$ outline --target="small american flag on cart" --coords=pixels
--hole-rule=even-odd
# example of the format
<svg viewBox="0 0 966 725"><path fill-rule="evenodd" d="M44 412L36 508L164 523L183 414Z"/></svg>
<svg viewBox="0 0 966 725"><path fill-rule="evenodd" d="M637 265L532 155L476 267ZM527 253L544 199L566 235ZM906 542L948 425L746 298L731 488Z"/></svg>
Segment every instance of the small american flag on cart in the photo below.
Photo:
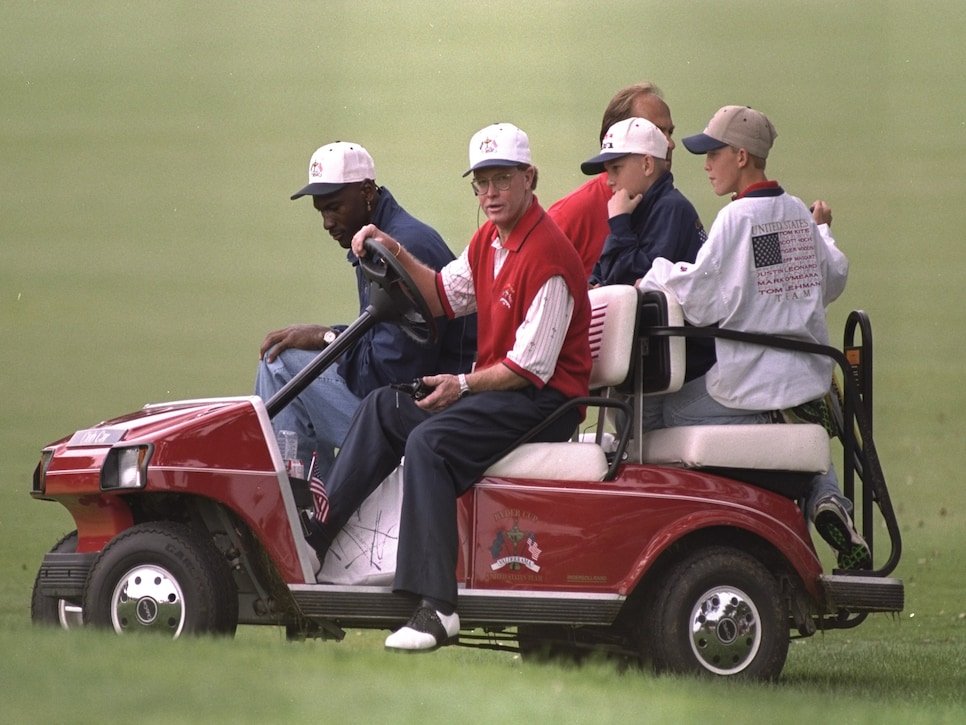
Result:
<svg viewBox="0 0 966 725"><path fill-rule="evenodd" d="M324 483L320 478L317 461L317 452L313 452L311 463L309 479L309 489L311 493L313 501L314 514L316 521L326 524L330 509Z"/></svg>

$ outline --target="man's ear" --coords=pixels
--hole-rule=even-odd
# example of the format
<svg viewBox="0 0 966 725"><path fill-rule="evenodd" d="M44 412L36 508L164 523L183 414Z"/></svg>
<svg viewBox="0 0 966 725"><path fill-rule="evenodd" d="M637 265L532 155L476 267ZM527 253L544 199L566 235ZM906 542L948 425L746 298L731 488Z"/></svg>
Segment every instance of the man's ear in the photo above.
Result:
<svg viewBox="0 0 966 725"><path fill-rule="evenodd" d="M739 168L745 168L749 163L749 155L746 149L742 147L738 147L736 155Z"/></svg>

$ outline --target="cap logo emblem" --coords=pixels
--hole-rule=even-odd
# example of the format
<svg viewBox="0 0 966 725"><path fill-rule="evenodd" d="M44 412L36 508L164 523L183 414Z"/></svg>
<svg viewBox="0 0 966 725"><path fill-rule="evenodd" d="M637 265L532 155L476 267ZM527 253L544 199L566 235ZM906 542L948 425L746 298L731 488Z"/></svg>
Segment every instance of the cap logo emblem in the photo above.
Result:
<svg viewBox="0 0 966 725"><path fill-rule="evenodd" d="M481 153L485 154L494 153L497 149L497 144L495 140L487 136L480 144L479 148Z"/></svg>
<svg viewBox="0 0 966 725"><path fill-rule="evenodd" d="M313 161L310 166L309 173L310 177L317 177L322 176L323 172L323 167L321 161Z"/></svg>

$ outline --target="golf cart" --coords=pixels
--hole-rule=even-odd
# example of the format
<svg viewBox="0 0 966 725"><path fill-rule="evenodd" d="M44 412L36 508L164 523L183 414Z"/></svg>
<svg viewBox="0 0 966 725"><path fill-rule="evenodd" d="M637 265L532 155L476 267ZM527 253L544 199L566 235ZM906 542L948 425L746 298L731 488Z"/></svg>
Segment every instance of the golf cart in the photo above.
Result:
<svg viewBox="0 0 966 725"><path fill-rule="evenodd" d="M903 582L889 577L899 561L900 532L872 437L872 334L864 312L851 313L843 350L774 337L686 327L676 301L628 286L591 289L592 395L567 404L588 406L588 427L563 443L518 442L458 501L460 645L519 651L524 658L578 658L594 652L652 664L657 670L774 680L781 674L791 637L857 626L871 613L903 610ZM268 402L252 396L150 404L139 410L79 431L44 448L33 478L32 497L62 503L77 526L43 557L30 602L33 621L70 628L89 624L119 632L156 631L172 637L205 633L232 635L239 624L285 626L289 637L343 638L346 629L393 629L408 620L412 604L391 592L400 484L388 478L332 548L323 568L304 537L302 518L313 503L307 482L289 475L272 427L271 419L375 323L393 322L419 341L436 335L430 309L393 255L371 240L361 266L372 288L370 305L354 323ZM799 502L808 480L831 465L829 434L821 424L701 426L642 432L642 402L646 396L674 390L683 383L684 337L709 335L831 356L843 371L831 398L844 464L839 476L873 554L873 568L860 571L825 570L814 546ZM886 547L874 540L885 528Z"/></svg>

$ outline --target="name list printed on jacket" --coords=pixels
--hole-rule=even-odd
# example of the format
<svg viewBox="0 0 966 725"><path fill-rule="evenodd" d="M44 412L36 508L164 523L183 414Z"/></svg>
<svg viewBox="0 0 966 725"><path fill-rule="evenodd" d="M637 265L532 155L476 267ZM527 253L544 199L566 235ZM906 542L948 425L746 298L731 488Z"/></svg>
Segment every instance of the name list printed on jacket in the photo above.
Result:
<svg viewBox="0 0 966 725"><path fill-rule="evenodd" d="M811 296L812 290L821 286L821 279L812 238L811 226L807 220L789 220L752 226L752 241L756 270L758 295L781 295L788 299L796 299Z"/></svg>

